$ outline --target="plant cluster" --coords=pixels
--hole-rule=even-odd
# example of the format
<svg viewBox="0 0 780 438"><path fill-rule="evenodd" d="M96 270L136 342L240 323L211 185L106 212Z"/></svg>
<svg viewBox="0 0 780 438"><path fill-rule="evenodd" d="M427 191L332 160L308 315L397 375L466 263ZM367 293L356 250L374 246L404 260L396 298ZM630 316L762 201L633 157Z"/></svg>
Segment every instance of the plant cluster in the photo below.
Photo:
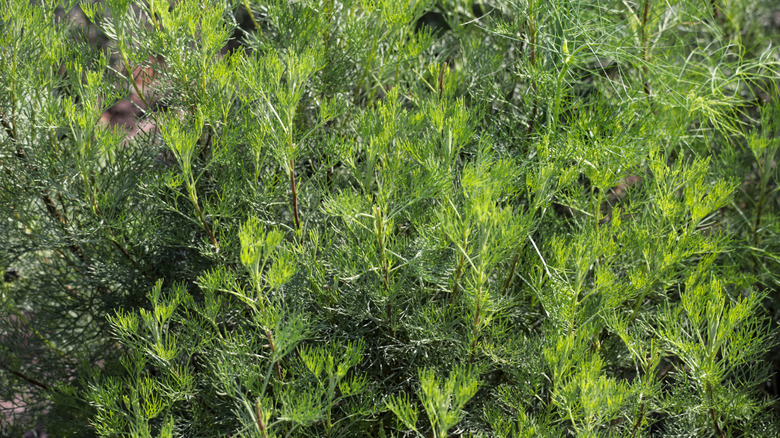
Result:
<svg viewBox="0 0 780 438"><path fill-rule="evenodd" d="M485 3L475 0L104 0L0 0L0 269L0 399L16 404L0 416L0 435L20 434L42 420L51 436L445 437L604 436L779 436L777 323L780 318L780 60L772 0L531 0ZM106 119L107 110L130 98L137 116L132 132Z"/></svg>

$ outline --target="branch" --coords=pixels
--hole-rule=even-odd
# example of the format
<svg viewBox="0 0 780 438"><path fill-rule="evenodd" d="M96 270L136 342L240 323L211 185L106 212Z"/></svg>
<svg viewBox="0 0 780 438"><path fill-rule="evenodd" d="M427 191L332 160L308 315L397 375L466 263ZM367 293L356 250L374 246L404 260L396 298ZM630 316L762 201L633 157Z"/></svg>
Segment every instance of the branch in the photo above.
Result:
<svg viewBox="0 0 780 438"><path fill-rule="evenodd" d="M51 388L47 385L39 381L20 372L12 370L5 365L0 362L0 367L16 377L42 389L46 391L51 391Z"/></svg>

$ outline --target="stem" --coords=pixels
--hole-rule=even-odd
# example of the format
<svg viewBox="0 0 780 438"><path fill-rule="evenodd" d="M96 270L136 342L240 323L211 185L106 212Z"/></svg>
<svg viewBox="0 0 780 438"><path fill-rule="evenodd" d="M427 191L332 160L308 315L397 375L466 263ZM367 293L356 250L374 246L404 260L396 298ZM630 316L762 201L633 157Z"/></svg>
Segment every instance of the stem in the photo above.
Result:
<svg viewBox="0 0 780 438"><path fill-rule="evenodd" d="M292 195L292 203L295 223L297 231L300 231L300 223L298 203L298 197L296 184L295 177L294 164L294 160L290 158L289 162L290 170L290 180Z"/></svg>
<svg viewBox="0 0 780 438"><path fill-rule="evenodd" d="M330 55L331 37L330 26L332 21L333 11L334 9L333 0L325 0L325 4L326 26L324 38L325 52L325 58L327 65L330 65Z"/></svg>
<svg viewBox="0 0 780 438"><path fill-rule="evenodd" d="M711 0L710 3L712 10L712 11L714 18L719 19L721 16L721 12L716 0Z"/></svg>
<svg viewBox="0 0 780 438"><path fill-rule="evenodd" d="M650 0L645 0L643 12L643 18L642 25L640 29L641 34L642 52L642 58L644 62L643 69L644 79L645 77L644 86L644 91L647 96L650 97L650 89L649 84L647 63L648 57L648 41L646 35L645 28L648 20L649 10L649 6Z"/></svg>
<svg viewBox="0 0 780 438"><path fill-rule="evenodd" d="M511 283L513 279L516 266L519 260L520 253L518 249L513 260L510 270L510 272L505 283L502 294L506 294L506 292L511 284Z"/></svg>
<svg viewBox="0 0 780 438"><path fill-rule="evenodd" d="M533 19L533 12L529 16L531 39L530 43L531 45L531 52L530 61L533 70L535 70L536 64L536 31ZM534 93L534 100L532 112L528 125L528 134L532 133L534 129L535 121L538 111L538 86L536 80L532 81L532 86Z"/></svg>
<svg viewBox="0 0 780 438"><path fill-rule="evenodd" d="M15 132L15 128L5 119L4 115L0 112L0 122L9 138L13 139L14 141L16 137Z"/></svg>
<svg viewBox="0 0 780 438"><path fill-rule="evenodd" d="M591 197L593 200L594 205L593 206L594 227L598 232L599 228L601 219L601 207L603 203L603 191L599 188L598 194L595 193L593 186L591 186Z"/></svg>
<svg viewBox="0 0 780 438"><path fill-rule="evenodd" d="M147 270L143 269L139 264L117 240L112 228L109 225L108 230L111 237L111 242L134 267L151 283L155 283L155 275L150 274ZM59 211L50 196L48 190L44 190L42 199L49 213L52 217L56 218L63 228L67 227L67 219L65 215ZM85 182L89 190L89 195L95 212L101 219L105 219L99 207L96 202L89 180L85 177ZM78 245L74 244L69 246L70 251L82 261L86 261L86 257L81 249ZM54 146L53 138L49 137L53 148ZM24 155L22 150L22 157Z"/></svg>
<svg viewBox="0 0 780 438"><path fill-rule="evenodd" d="M46 391L50 391L51 389L49 386L39 381L20 372L12 370L5 365L0 362L0 367L16 377L42 389Z"/></svg>
<svg viewBox="0 0 780 438"><path fill-rule="evenodd" d="M761 223L763 207L764 207L766 191L767 180L765 177L766 173L762 168L761 183L761 191L757 209L756 218L754 226L753 235L753 242L754 246L758 246L758 233ZM760 160L759 163L760 166Z"/></svg>
<svg viewBox="0 0 780 438"><path fill-rule="evenodd" d="M634 424L631 435L633 437L631 438L635 437L639 427L641 424L644 417L646 402L643 395L640 395L640 410L637 419Z"/></svg>
<svg viewBox="0 0 780 438"><path fill-rule="evenodd" d="M480 286L478 290L477 297L477 304L476 313L474 321L473 332L472 331L473 338L470 349L470 354L469 367L472 368L475 356L476 345L479 333L479 327L481 308L481 299L482 287Z"/></svg>
<svg viewBox="0 0 780 438"><path fill-rule="evenodd" d="M255 18L247 0L243 0L243 5L247 11L249 15L254 27L257 32L260 28L259 24Z"/></svg>
<svg viewBox="0 0 780 438"><path fill-rule="evenodd" d="M393 322L393 311L392 304L388 296L388 301L385 307L386 315L388 319L390 325L391 335L395 335L394 327Z"/></svg>
<svg viewBox="0 0 780 438"><path fill-rule="evenodd" d="M257 418L258 427L260 430L263 437L263 438L267 438L268 436L267 434L265 425L264 425L262 413L260 405L260 399L258 398L255 405L255 411Z"/></svg>
<svg viewBox="0 0 780 438"><path fill-rule="evenodd" d="M154 11L155 11L155 2L154 0L150 0L149 3L149 16L153 23L154 28L158 30L162 30L160 24L158 23L156 15Z"/></svg>
<svg viewBox="0 0 780 438"><path fill-rule="evenodd" d="M758 243L758 231L760 227L761 223L761 219L764 201L765 192L763 189L758 204L757 214L754 226L753 237L753 243L756 247Z"/></svg>
<svg viewBox="0 0 780 438"><path fill-rule="evenodd" d="M332 409L334 402L335 396L336 378L331 375L329 379L328 396L328 407L326 411L326 421L327 437L330 438L332 437L334 425L333 422L333 416Z"/></svg>
<svg viewBox="0 0 780 438"><path fill-rule="evenodd" d="M380 251L382 267L384 283L385 290L389 292L389 274L388 265L386 257L384 241L382 234L380 234ZM380 217L379 228L379 232L383 233L382 224L381 218Z"/></svg>
<svg viewBox="0 0 780 438"><path fill-rule="evenodd" d="M60 212L51 198L47 189L43 189L43 194L41 198L44 203L49 214L59 222L63 230L67 231L66 226L68 225L64 215ZM70 252L84 263L87 259L82 249L75 243L68 246Z"/></svg>
<svg viewBox="0 0 780 438"><path fill-rule="evenodd" d="M45 205L47 210L53 218L54 217L62 226L67 226L66 218L62 215L49 195L49 191L46 189L44 189L42 199Z"/></svg>
<svg viewBox="0 0 780 438"><path fill-rule="evenodd" d="M215 247L218 254L221 250L220 245L206 220L202 210L199 205L199 200L196 189L196 179L193 177L189 168L185 168L183 164L181 164L184 175L185 175L188 194L189 198L195 209L202 226L207 233L212 243ZM203 144L203 149L200 154L200 158L206 161L206 151L211 140L211 136L206 137L208 133L208 131L200 136L196 144Z"/></svg>
<svg viewBox="0 0 780 438"><path fill-rule="evenodd" d="M721 438L725 438L725 436L718 424L714 408L714 400L711 385L709 382L706 385L708 395L709 395L711 407L710 405L710 413L713 423L713 424L718 436Z"/></svg>
<svg viewBox="0 0 780 438"><path fill-rule="evenodd" d="M155 276L151 274L146 270L142 268L139 264L116 238L111 225L107 225L107 230L110 236L111 242L130 263L149 281L153 284L155 283ZM89 193L93 208L97 216L100 217L103 222L107 223L103 215L101 210L96 202L94 195L92 191L92 186L89 186Z"/></svg>
<svg viewBox="0 0 780 438"><path fill-rule="evenodd" d="M641 305L651 287L655 285L656 279L660 274L652 270L649 270L652 274L650 279L644 286L640 294L634 304L632 311L627 320L629 322L633 321L636 316ZM655 259L657 251L654 251L652 255L652 259Z"/></svg>
<svg viewBox="0 0 780 438"><path fill-rule="evenodd" d="M458 289L458 284L463 272L463 268L465 261L466 255L462 253L459 255L458 266L456 271L456 275L452 291L450 297L450 307L454 302L455 296L457 295ZM468 244L468 236L470 231L468 228L464 230L463 237L463 243L462 248L466 248Z"/></svg>
<svg viewBox="0 0 780 438"><path fill-rule="evenodd" d="M275 353L275 346L273 337L270 330L266 330L266 334L269 340L269 345L271 349L272 353L272 357ZM282 381L282 372L281 367L278 361L274 361L274 366L276 370L277 376L280 381Z"/></svg>
<svg viewBox="0 0 780 438"><path fill-rule="evenodd" d="M444 79L447 68L448 70L448 65L449 64L445 63L440 66L440 71L438 80L439 94L439 99L441 100L443 94L444 84Z"/></svg>
<svg viewBox="0 0 780 438"><path fill-rule="evenodd" d="M59 210L49 194L48 190L44 189L41 195L41 199L46 207L48 213L59 222L63 230L68 234L66 218ZM12 141L16 142L16 132L15 125L10 124L0 111L0 124L2 124L7 134ZM87 259L83 251L76 243L69 246L69 249L80 261L85 262ZM37 171L36 167L31 165L26 161L27 156L24 150L20 148L17 150L16 155L19 159L25 160L24 165L28 167L31 172Z"/></svg>
<svg viewBox="0 0 780 438"><path fill-rule="evenodd" d="M129 61L124 50L123 51L122 45L118 46L120 54L123 60L127 74L128 79L131 83L136 93L142 100L146 108L144 111L145 113L147 109L151 108L144 94L141 92L129 66ZM139 71L139 75L141 74Z"/></svg>
<svg viewBox="0 0 780 438"><path fill-rule="evenodd" d="M379 253L381 266L382 270L383 284L387 296L386 313L390 325L391 333L394 333L392 304L390 298L389 273L389 267L385 251L384 232L383 220L382 219L380 207L375 207L377 226L377 234L379 246Z"/></svg>
<svg viewBox="0 0 780 438"><path fill-rule="evenodd" d="M632 311L627 320L628 322L632 322L636 316L639 308L644 300L650 287L653 283L652 282L645 285L645 286L635 302Z"/></svg>
<svg viewBox="0 0 780 438"><path fill-rule="evenodd" d="M459 257L459 261L457 269L454 283L453 288L450 295L450 306L454 301L455 295L457 294L459 281L462 274L463 266L465 262L465 257L461 254Z"/></svg>
<svg viewBox="0 0 780 438"><path fill-rule="evenodd" d="M216 248L217 252L220 252L220 246L218 242L208 224L205 220L205 218L197 200L197 196L191 196L191 201L192 201L197 213L202 225L207 233L213 244Z"/></svg>
<svg viewBox="0 0 780 438"><path fill-rule="evenodd" d="M538 112L538 87L536 82L534 81L532 85L534 93L534 99L531 117L528 124L528 134L531 134L534 130L535 124L535 120L537 116Z"/></svg>
<svg viewBox="0 0 780 438"><path fill-rule="evenodd" d="M377 44L377 40L373 40L372 45L371 51L368 59L367 59L365 67L355 90L353 98L353 104L356 105L358 100L359 92L362 87L364 81L367 76L372 62L376 54Z"/></svg>

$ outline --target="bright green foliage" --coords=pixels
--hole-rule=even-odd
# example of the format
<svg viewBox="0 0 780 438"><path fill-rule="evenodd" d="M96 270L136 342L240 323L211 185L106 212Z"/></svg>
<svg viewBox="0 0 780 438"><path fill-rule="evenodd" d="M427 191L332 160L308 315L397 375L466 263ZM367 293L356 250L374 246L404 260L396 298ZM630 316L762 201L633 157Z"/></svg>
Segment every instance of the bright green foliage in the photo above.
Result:
<svg viewBox="0 0 780 438"><path fill-rule="evenodd" d="M448 431L459 422L461 412L468 401L474 396L478 389L479 383L466 368L456 368L450 375L441 387L432 370L426 369L419 372L420 389L416 392L431 426L433 437L448 437ZM419 435L423 436L417 428L417 410L410 403L406 394L402 396L394 396L388 401L387 406L399 419L405 428L413 430Z"/></svg>
<svg viewBox="0 0 780 438"><path fill-rule="evenodd" d="M0 436L19 436L41 419L50 436L445 437L778 436L780 268L780 64L776 2L769 0L554 0L550 1L404 0L178 0L32 1L0 0L0 269L0 400L25 400L25 412L0 416ZM129 132L106 121L107 110L131 98L138 128ZM81 9L91 25L71 19Z"/></svg>

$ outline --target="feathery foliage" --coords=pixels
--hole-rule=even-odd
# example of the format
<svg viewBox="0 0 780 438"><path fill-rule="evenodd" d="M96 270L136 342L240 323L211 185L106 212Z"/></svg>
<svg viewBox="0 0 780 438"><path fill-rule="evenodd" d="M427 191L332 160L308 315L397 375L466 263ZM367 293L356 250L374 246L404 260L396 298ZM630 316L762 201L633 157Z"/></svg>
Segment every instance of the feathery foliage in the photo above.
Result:
<svg viewBox="0 0 780 438"><path fill-rule="evenodd" d="M556 1L396 0L186 0L0 1L0 267L6 271L0 290L0 398L25 406L0 417L0 434L13 436L44 420L50 436L446 437L599 436L779 436L777 323L780 318L780 71L778 23L764 19L779 12L771 0L596 0ZM120 102L132 102L137 118L130 132L105 117Z"/></svg>

